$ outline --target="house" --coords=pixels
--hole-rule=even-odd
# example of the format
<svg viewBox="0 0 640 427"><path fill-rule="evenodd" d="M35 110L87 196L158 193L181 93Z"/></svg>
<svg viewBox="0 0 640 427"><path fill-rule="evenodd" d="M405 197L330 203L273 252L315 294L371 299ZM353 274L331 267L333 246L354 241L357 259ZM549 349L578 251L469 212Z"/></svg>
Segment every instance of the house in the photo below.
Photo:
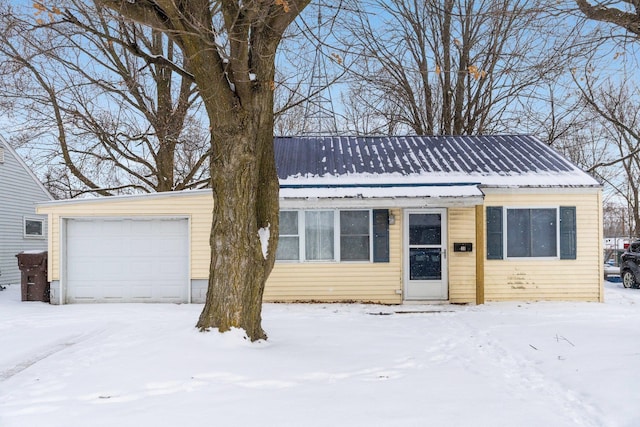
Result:
<svg viewBox="0 0 640 427"><path fill-rule="evenodd" d="M478 303L511 300L552 300L603 301L601 184L549 147L531 136L472 136L336 137L282 137L275 140L276 161L280 180L280 232L276 264L265 288L264 301L356 301L392 304L424 302ZM40 203L38 213L49 215L49 277L52 283L52 301L60 303L122 301L204 302L210 257L209 243L212 203L210 190L176 192Z"/></svg>
<svg viewBox="0 0 640 427"><path fill-rule="evenodd" d="M0 136L0 286L11 284L19 284L21 281L16 254L23 251L47 250L47 225L46 216L36 213L36 203L51 200L51 195L6 140Z"/></svg>

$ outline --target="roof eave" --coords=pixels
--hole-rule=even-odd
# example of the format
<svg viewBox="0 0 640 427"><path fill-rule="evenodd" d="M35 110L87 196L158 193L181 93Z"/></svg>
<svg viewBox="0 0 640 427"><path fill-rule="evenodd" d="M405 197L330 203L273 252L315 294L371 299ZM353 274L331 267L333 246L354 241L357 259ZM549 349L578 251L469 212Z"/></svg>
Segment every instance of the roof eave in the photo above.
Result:
<svg viewBox="0 0 640 427"><path fill-rule="evenodd" d="M280 198L280 209L321 209L344 208L393 208L412 209L438 207L471 207L484 204L484 196L454 196L452 197L371 197L367 198L361 197L343 197L321 198L314 197L284 198Z"/></svg>

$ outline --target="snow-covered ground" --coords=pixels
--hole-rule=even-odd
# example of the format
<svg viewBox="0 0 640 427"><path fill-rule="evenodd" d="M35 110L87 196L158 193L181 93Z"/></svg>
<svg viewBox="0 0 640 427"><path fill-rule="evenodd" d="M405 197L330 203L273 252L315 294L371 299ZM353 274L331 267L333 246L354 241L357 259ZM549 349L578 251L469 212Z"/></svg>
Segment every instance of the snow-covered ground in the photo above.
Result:
<svg viewBox="0 0 640 427"><path fill-rule="evenodd" d="M606 303L494 303L481 306L395 306L328 304L265 304L262 323L270 337L266 342L249 343L240 331L225 334L197 332L194 326L202 305L117 304L54 306L38 302L20 302L19 286L11 286L0 295L0 427L191 426L533 426L640 426L640 290L623 289L619 283L606 283Z"/></svg>

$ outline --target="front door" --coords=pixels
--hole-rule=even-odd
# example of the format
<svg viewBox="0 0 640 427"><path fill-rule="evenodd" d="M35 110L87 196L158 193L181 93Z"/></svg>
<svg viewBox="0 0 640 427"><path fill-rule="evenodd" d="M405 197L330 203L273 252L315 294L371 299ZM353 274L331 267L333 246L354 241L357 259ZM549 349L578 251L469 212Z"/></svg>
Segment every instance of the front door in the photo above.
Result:
<svg viewBox="0 0 640 427"><path fill-rule="evenodd" d="M448 300L446 237L446 209L431 209L425 210L405 211L405 260L404 264L405 276L404 300Z"/></svg>

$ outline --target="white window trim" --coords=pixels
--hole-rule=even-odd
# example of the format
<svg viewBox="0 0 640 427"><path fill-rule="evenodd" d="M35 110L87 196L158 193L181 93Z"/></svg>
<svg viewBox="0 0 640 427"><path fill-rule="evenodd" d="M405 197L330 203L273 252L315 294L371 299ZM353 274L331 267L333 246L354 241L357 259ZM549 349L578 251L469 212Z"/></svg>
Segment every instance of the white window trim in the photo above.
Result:
<svg viewBox="0 0 640 427"><path fill-rule="evenodd" d="M300 262L307 263L335 263L340 259L339 254L340 250L339 245L339 236L336 244L336 235L339 235L339 229L335 228L340 225L336 214L337 210L333 209L309 209L299 211L299 225L301 233L300 246ZM307 260L305 255L306 241L306 212L333 212L333 242L334 244L333 259L317 260ZM302 217L302 221L300 223L300 217Z"/></svg>
<svg viewBox="0 0 640 427"><path fill-rule="evenodd" d="M356 208L346 209L285 209L282 211L296 211L298 216L299 260L276 260L277 263L289 264L304 263L316 264L331 263L356 264L364 264L373 263L373 209L360 209ZM369 211L369 260L341 261L340 228L340 211ZM333 259L323 260L307 260L305 256L306 238L306 233L305 212L314 211L333 212L334 230L334 250Z"/></svg>
<svg viewBox="0 0 640 427"><path fill-rule="evenodd" d="M23 218L23 237L26 239L34 239L43 240L46 238L45 233L45 219L41 218L25 216ZM42 234L39 235L27 234L26 229L27 221L40 222L42 226L41 225Z"/></svg>
<svg viewBox="0 0 640 427"><path fill-rule="evenodd" d="M301 217L303 221L304 215L299 214L301 211L293 209L282 209L282 211L292 212L296 212L298 221L298 227L297 234L283 234L284 237L298 237L298 259L294 259L280 260L276 259L276 262L281 263L300 263L302 259L303 253L302 246L300 242L304 237L300 235L300 229L301 229L300 225Z"/></svg>
<svg viewBox="0 0 640 427"><path fill-rule="evenodd" d="M560 219L559 215L560 209L560 205L546 206L503 206L503 216L504 220L502 225L503 229L503 255L504 259L512 261L529 261L552 260L560 260ZM508 218L507 211L509 210L526 209L530 210L539 209L555 209L556 215L556 256L548 257L508 257Z"/></svg>
<svg viewBox="0 0 640 427"><path fill-rule="evenodd" d="M339 253L336 259L336 262L352 264L373 263L373 209L361 209L353 208L351 209L342 209L336 210L337 214L336 216L340 217L340 212L368 211L369 215L368 214L369 219L368 230L369 242L369 260L358 260L342 261ZM341 236L339 225L339 218L336 225L338 227L337 232L335 237L337 241L336 244L338 248L338 252L340 252L341 248L340 240Z"/></svg>

